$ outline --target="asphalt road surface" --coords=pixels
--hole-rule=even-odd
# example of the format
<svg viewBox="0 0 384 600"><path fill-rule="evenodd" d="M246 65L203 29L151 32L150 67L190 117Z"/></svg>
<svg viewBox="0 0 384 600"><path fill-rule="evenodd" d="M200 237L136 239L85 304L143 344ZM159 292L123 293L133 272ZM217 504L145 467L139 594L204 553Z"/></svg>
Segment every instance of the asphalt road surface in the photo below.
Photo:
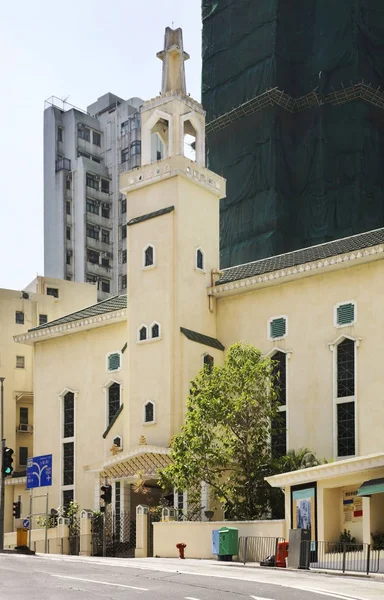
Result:
<svg viewBox="0 0 384 600"><path fill-rule="evenodd" d="M33 600L84 600L101 598L105 600L303 600L384 600L384 581L367 578L327 575L307 572L248 568L209 561L162 559L114 559L50 556L29 556L2 554L0 558L0 600L26 599Z"/></svg>

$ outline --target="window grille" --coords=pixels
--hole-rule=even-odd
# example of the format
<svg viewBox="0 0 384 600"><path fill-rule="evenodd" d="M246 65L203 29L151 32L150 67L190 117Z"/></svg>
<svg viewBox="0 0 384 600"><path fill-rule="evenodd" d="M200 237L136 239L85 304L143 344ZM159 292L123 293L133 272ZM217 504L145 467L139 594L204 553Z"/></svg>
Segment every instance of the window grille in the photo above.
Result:
<svg viewBox="0 0 384 600"><path fill-rule="evenodd" d="M277 400L280 405L286 405L286 353L279 351L274 354L271 361L274 361L273 372L277 394Z"/></svg>
<svg viewBox="0 0 384 600"><path fill-rule="evenodd" d="M113 383L108 389L108 425L112 422L120 407L120 385L117 383Z"/></svg>
<svg viewBox="0 0 384 600"><path fill-rule="evenodd" d="M355 453L355 402L345 402L337 405L337 430L338 434L337 445L337 454L339 457L344 456L353 456Z"/></svg>
<svg viewBox="0 0 384 600"><path fill-rule="evenodd" d="M16 356L16 368L23 369L25 368L25 357L23 356Z"/></svg>
<svg viewBox="0 0 384 600"><path fill-rule="evenodd" d="M63 486L69 485L73 485L74 481L74 442L65 442L63 445Z"/></svg>
<svg viewBox="0 0 384 600"><path fill-rule="evenodd" d="M337 347L337 397L340 398L354 396L355 392L355 341L348 339L344 339Z"/></svg>
<svg viewBox="0 0 384 600"><path fill-rule="evenodd" d="M155 421L154 420L154 404L151 402L147 402L147 403L145 406L145 421L146 423Z"/></svg>
<svg viewBox="0 0 384 600"><path fill-rule="evenodd" d="M278 458L285 455L287 453L286 436L287 421L286 420L286 410L281 410L272 422L271 431L271 450L273 458Z"/></svg>
<svg viewBox="0 0 384 600"><path fill-rule="evenodd" d="M142 341L146 340L147 338L147 327L143 326L139 331L139 340Z"/></svg>
<svg viewBox="0 0 384 600"><path fill-rule="evenodd" d="M68 392L64 395L63 402L63 438L74 437L74 392Z"/></svg>
<svg viewBox="0 0 384 600"><path fill-rule="evenodd" d="M151 330L151 337L154 338L158 338L160 333L160 329L158 324L156 323L152 325Z"/></svg>

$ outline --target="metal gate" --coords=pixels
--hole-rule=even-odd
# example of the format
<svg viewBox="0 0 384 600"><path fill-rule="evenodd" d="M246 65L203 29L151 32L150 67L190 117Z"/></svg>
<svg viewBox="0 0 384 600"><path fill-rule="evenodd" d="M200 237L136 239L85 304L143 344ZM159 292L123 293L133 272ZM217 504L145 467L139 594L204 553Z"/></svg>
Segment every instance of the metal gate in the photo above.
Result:
<svg viewBox="0 0 384 600"><path fill-rule="evenodd" d="M131 514L126 514L116 515L109 511L103 514L94 515L92 522L92 556L126 557L124 558L134 557L136 541L136 521L131 519Z"/></svg>
<svg viewBox="0 0 384 600"><path fill-rule="evenodd" d="M154 535L153 530L154 532L153 524L154 522L158 522L162 519L161 518L159 511L153 511L149 510L148 515L148 528L147 532L148 538L148 556L153 558L154 552L153 553L154 548L154 544L153 543L154 539Z"/></svg>

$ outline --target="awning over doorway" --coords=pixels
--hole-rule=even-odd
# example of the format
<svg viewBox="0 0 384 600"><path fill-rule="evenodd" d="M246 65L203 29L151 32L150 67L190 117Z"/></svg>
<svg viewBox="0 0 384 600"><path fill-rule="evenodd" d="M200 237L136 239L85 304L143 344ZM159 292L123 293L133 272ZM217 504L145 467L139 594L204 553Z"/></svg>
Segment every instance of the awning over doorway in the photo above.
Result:
<svg viewBox="0 0 384 600"><path fill-rule="evenodd" d="M357 496L370 496L374 494L380 493L384 493L384 478L377 478L379 479L374 479L366 481L361 485L357 493Z"/></svg>

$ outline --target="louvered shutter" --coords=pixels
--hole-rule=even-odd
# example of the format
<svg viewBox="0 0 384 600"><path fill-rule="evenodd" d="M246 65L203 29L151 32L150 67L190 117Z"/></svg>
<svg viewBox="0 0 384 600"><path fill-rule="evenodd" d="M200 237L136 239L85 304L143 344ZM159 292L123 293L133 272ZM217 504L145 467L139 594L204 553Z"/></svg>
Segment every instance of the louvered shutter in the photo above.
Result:
<svg viewBox="0 0 384 600"><path fill-rule="evenodd" d="M270 337L274 339L283 337L286 333L286 319L282 317L274 319L270 322Z"/></svg>
<svg viewBox="0 0 384 600"><path fill-rule="evenodd" d="M109 371L113 371L119 369L120 365L120 354L118 353L113 353L115 354L110 354L108 358L108 369Z"/></svg>
<svg viewBox="0 0 384 600"><path fill-rule="evenodd" d="M337 325L345 325L350 324L354 322L355 314L355 309L354 304L350 303L346 303L348 304L343 304L337 307Z"/></svg>

